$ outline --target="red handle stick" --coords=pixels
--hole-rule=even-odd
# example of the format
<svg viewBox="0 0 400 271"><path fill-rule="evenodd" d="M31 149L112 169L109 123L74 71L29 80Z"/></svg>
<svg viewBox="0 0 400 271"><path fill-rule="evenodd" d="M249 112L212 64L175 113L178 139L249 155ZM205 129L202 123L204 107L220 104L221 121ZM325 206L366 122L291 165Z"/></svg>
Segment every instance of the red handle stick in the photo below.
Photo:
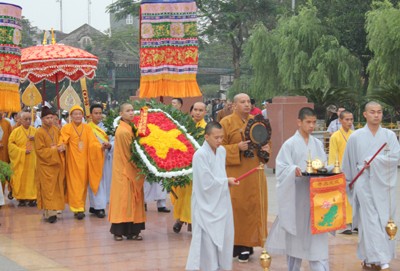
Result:
<svg viewBox="0 0 400 271"><path fill-rule="evenodd" d="M354 184L361 175L363 172L370 164L375 158L383 149L387 144L388 143L384 143L379 149L373 156L364 166L355 177L349 185L350 189L352 189Z"/></svg>
<svg viewBox="0 0 400 271"><path fill-rule="evenodd" d="M261 164L260 165L256 167L245 173L237 178L236 178L235 182L239 182L245 178L258 170L262 170L264 166L265 165Z"/></svg>

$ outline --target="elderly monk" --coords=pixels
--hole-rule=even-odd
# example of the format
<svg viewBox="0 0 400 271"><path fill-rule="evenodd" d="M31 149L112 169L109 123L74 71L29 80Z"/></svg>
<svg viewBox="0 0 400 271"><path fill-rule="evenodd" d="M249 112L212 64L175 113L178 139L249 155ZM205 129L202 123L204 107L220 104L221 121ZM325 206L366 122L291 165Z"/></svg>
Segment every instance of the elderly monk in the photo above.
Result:
<svg viewBox="0 0 400 271"><path fill-rule="evenodd" d="M42 126L38 128L35 137L35 150L37 158L37 162L35 175L35 179L37 187L37 200L38 208L44 210L44 219L50 223L55 223L57 220L57 210L64 210L65 201L64 196L65 174L65 160L62 146L57 146L60 135L60 131L54 124L54 116L52 111L46 106L43 106L41 113L41 118Z"/></svg>
<svg viewBox="0 0 400 271"><path fill-rule="evenodd" d="M88 183L94 193L97 193L102 174L102 170L104 159L103 145L97 139L91 128L86 124L82 123L84 113L82 107L75 105L70 110L70 115L72 119L71 123L66 124L61 130L61 135L59 143L62 147L66 149L66 167L67 201L71 210L75 215L78 220L82 220L85 216L85 207Z"/></svg>
<svg viewBox="0 0 400 271"><path fill-rule="evenodd" d="M191 204L192 186L192 182L190 184L184 187L178 187L175 189L175 193L177 196L177 200L175 197L171 197L172 202L174 206L174 210L173 214L176 221L173 227L173 232L179 233L182 227L183 223L188 223L188 231L191 231ZM207 124L204 118L206 111L206 105L201 102L196 102L193 106L192 113L193 119L196 124L196 127L200 127L204 129Z"/></svg>
<svg viewBox="0 0 400 271"><path fill-rule="evenodd" d="M130 147L132 140L135 136L132 130L131 124L134 114L133 105L126 103L121 105L120 110L121 119L115 134L114 153L111 188L109 212L109 221L112 223L110 231L113 234L116 241L122 241L124 236L132 240L142 240L141 231L145 229L145 222L146 218L144 204L144 193L143 189L144 181L144 176L139 174L139 170L131 160L131 149Z"/></svg>
<svg viewBox="0 0 400 271"><path fill-rule="evenodd" d="M231 187L231 194L234 218L235 235L234 248L234 257L239 256L239 262L247 262L253 251L253 246L264 246L263 237L267 235L267 230L263 234L261 225L267 221L267 188L266 177L263 169L260 174L253 174L245 178L240 186ZM261 163L266 162L257 156L257 151L253 150L254 158L249 158L244 156L244 151L248 150L249 141L244 141L243 137L247 123L254 116L250 115L251 105L250 99L247 94L241 93L234 96L234 112L221 120L221 124L224 130L224 139L222 144L226 150L226 167L228 176L237 177L256 167ZM259 204L264 200L265 209L263 213ZM262 146L262 150L269 152L269 145Z"/></svg>
<svg viewBox="0 0 400 271"><path fill-rule="evenodd" d="M34 148L34 137L36 132L35 128L31 126L31 115L28 111L21 114L21 125L13 130L9 138L8 146L10 159L13 172L11 179L12 194L19 202L18 206L26 206L26 204L32 207L36 206L36 202L37 192L34 178L36 163L36 156Z"/></svg>

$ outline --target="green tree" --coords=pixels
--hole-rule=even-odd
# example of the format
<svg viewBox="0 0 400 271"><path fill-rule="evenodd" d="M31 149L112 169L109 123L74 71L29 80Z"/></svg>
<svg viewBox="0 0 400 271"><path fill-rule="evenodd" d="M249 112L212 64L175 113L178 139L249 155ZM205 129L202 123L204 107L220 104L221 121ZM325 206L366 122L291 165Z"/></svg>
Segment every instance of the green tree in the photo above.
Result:
<svg viewBox="0 0 400 271"><path fill-rule="evenodd" d="M263 24L258 24L249 40L246 52L249 56L250 62L253 69L253 80L251 86L251 95L255 97L273 96L278 93L287 93L292 90L311 89L315 90L319 89L324 92L338 88L356 89L360 84L360 61L346 48L340 45L337 39L333 36L328 34L320 19L316 16L317 10L315 6L310 5L301 8L298 15L281 17L275 29L268 31Z"/></svg>
<svg viewBox="0 0 400 271"><path fill-rule="evenodd" d="M390 85L399 85L400 83L399 77L400 71L400 7L395 8L392 3L387 0L381 1L373 1L373 9L367 13L366 17L367 43L369 48L373 53L373 57L368 65L368 70L370 77L369 91L370 91L379 86Z"/></svg>
<svg viewBox="0 0 400 271"><path fill-rule="evenodd" d="M24 48L36 45L33 40L32 37L36 35L37 35L34 30L28 18L22 17L21 21L22 29L22 43L21 47Z"/></svg>

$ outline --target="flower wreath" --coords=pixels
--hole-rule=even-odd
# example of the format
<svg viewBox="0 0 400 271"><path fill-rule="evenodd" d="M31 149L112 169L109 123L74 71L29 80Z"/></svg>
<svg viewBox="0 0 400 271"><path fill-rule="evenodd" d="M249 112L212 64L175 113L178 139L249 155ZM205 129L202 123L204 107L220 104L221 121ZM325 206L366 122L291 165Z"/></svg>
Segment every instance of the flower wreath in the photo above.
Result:
<svg viewBox="0 0 400 271"><path fill-rule="evenodd" d="M171 187L184 186L190 183L192 172L192 160L194 153L200 146L203 140L203 129L196 127L194 122L189 115L175 109L171 106L162 104L153 100L147 103L144 101L135 101L134 108L142 108L144 105L149 107L147 114L147 124L144 132L140 136L137 132L136 137L131 143L132 160L140 170L141 174L145 175L148 182L159 182L167 191L171 191ZM140 120L140 111L136 111L133 121L136 133Z"/></svg>

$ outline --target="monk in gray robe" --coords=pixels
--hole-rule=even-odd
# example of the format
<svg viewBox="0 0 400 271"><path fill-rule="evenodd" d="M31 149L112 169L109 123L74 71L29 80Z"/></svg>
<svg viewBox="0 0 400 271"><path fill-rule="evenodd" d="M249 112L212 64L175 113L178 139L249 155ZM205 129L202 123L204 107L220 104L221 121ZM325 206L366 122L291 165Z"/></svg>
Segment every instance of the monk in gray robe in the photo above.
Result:
<svg viewBox="0 0 400 271"><path fill-rule="evenodd" d="M369 102L366 106L363 114L367 121L366 125L352 134L348 141L344 155L342 169L345 174L348 185L355 178L358 173L384 143L387 143L386 147L381 151L367 168L360 176L354 184L353 189L348 188L347 190L350 202L353 208L353 226L359 229L358 257L363 261L363 269L368 270L390 270L389 263L395 256L395 252L396 244L395 240L390 240L385 231L385 226L390 218L395 220L396 206L395 194L397 179L397 167L399 162L400 148L398 141L394 132L380 126L382 119L382 109L381 105L375 102Z"/></svg>
<svg viewBox="0 0 400 271"><path fill-rule="evenodd" d="M302 172L305 172L307 165L306 160L311 156L312 160L318 158L325 163L327 157L323 148L322 142L311 135L316 125L316 115L313 109L306 107L300 110L297 122L298 124L298 131L283 144L276 159L276 167L278 210L278 216L273 225L267 240L267 246L270 253L287 254L288 271L300 271L302 260L309 260L310 271L329 271L328 256L328 237L327 233L311 235L310 201L309 182L310 177L302 176Z"/></svg>
<svg viewBox="0 0 400 271"><path fill-rule="evenodd" d="M205 270L209 271L220 270L232 270L232 258L234 238L234 226L231 200L228 185L237 185L234 178L228 178L225 169L226 150L221 145L224 135L222 127L218 122L212 122L207 124L205 131L205 141L201 148L196 152L193 158L193 187L191 203L192 223L192 239L186 267L186 270Z"/></svg>

